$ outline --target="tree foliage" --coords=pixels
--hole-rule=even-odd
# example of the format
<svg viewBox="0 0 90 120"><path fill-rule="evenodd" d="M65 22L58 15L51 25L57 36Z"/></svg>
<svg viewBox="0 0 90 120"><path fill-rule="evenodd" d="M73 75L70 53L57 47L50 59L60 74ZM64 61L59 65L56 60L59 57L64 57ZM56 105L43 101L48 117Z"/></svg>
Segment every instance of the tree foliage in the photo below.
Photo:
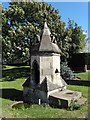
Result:
<svg viewBox="0 0 90 120"><path fill-rule="evenodd" d="M86 34L85 36L84 32L80 26L79 27L77 23L73 23L75 22L69 19L68 24L68 26L67 31L71 31L70 38L72 39L71 42L71 47L69 49L69 56L72 56L72 54L81 52L82 50L83 52L84 47L85 49L86 41Z"/></svg>
<svg viewBox="0 0 90 120"><path fill-rule="evenodd" d="M67 57L72 50L74 52L75 49L79 50L80 49L84 46L82 43L85 39L84 35L83 37L82 29L75 24L74 27L72 24L70 28L70 22L67 29L65 29L65 22L61 21L61 16L59 15L59 11L54 9L50 3L50 5L44 2L17 2L11 2L9 8L10 9L3 9L2 12L2 34L3 56L3 60L8 62L9 63L15 62L16 60L22 61L22 62L28 59L29 57L29 52L30 40L34 45L37 41L37 34L42 30L45 19L46 17L47 22L52 34L54 35L61 50L61 55L63 59L63 60ZM73 47L74 43L78 47L74 48Z"/></svg>

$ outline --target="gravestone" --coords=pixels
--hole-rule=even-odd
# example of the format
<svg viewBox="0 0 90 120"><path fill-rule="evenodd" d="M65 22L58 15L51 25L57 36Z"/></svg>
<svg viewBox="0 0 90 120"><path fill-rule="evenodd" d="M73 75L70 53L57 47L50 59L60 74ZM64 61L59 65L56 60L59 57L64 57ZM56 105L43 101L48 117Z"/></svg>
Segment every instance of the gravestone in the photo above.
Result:
<svg viewBox="0 0 90 120"><path fill-rule="evenodd" d="M27 79L23 85L23 93L24 101L30 103L36 103L38 104L43 103L47 103L51 105L54 105L58 107L68 107L70 104L72 100L76 100L80 99L82 95L81 92L74 91L68 90L67 89L67 85L65 81L64 81L60 75L60 50L58 46L54 37L52 36L51 38L51 33L49 27L48 28L46 21L44 24L44 27L42 31L40 36L38 36L38 43L37 43L31 47L31 76Z"/></svg>

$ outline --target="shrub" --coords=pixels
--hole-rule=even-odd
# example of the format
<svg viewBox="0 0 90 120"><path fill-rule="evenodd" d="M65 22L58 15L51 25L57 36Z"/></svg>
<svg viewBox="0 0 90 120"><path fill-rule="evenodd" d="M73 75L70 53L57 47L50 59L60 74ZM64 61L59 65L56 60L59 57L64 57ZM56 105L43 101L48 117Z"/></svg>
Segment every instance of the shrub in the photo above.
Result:
<svg viewBox="0 0 90 120"><path fill-rule="evenodd" d="M80 109L80 104L76 103L78 102L72 101L70 105L69 106L68 110L73 111L71 110L76 110Z"/></svg>
<svg viewBox="0 0 90 120"><path fill-rule="evenodd" d="M67 80L68 79L72 80L73 78L74 80L75 76L70 68L69 66L68 68L67 62L63 62L65 63L61 63L61 74L62 78Z"/></svg>

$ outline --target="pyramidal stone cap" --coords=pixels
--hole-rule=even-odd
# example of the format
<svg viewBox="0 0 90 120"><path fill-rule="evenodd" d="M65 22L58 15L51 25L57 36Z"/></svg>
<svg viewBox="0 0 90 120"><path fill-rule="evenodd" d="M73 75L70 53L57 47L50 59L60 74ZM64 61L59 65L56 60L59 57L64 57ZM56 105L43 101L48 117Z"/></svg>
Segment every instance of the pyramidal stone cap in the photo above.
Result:
<svg viewBox="0 0 90 120"><path fill-rule="evenodd" d="M51 33L49 28L46 22L44 24L44 29L43 27L42 33L40 37L41 38L38 44L33 45L31 50L33 54L36 53L34 54L38 53L42 53L40 52L47 53L56 53L60 54L61 52L57 44L53 42L52 43L51 37Z"/></svg>

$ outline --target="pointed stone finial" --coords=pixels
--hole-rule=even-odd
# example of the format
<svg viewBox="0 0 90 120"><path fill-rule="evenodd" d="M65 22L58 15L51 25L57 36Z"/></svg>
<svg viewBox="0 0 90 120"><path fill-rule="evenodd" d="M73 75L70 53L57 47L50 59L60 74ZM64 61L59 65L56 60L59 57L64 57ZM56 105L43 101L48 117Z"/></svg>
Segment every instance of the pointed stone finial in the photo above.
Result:
<svg viewBox="0 0 90 120"><path fill-rule="evenodd" d="M51 33L48 26L46 22L44 24L43 35L50 35Z"/></svg>
<svg viewBox="0 0 90 120"><path fill-rule="evenodd" d="M46 28L48 28L46 21L44 24L44 28L48 29Z"/></svg>
<svg viewBox="0 0 90 120"><path fill-rule="evenodd" d="M42 33L42 37L40 43L39 52L50 52L55 53L53 52L58 53L60 54L60 50L58 46L56 45L58 44L52 43L51 38L51 33L49 28L47 24L47 21L46 23L45 21L44 26Z"/></svg>

